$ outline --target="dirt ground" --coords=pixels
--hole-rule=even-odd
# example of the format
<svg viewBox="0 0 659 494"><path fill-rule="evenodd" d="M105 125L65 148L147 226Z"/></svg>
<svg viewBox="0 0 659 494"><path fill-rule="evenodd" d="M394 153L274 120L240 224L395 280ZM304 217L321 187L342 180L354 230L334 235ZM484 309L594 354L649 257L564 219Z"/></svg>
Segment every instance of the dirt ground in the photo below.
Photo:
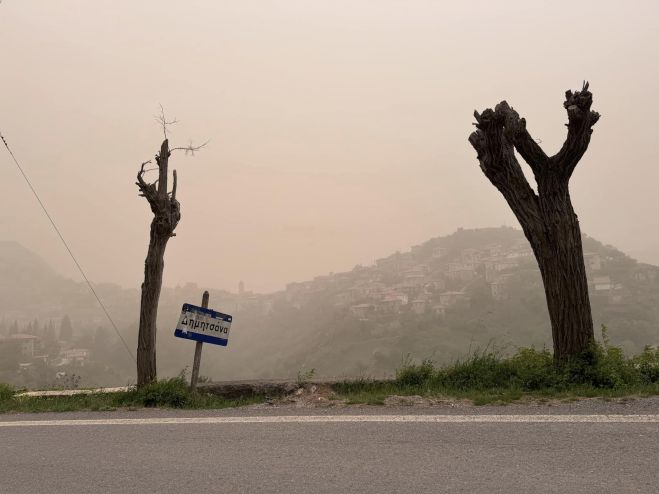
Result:
<svg viewBox="0 0 659 494"><path fill-rule="evenodd" d="M571 411L596 412L604 406L624 413L626 408L641 406L650 411L659 411L659 396L646 397L630 396L629 397L609 398L523 399L512 403L480 406L475 408L507 408L544 409L551 408L555 410L566 409ZM313 384L303 386L283 397L270 400L264 404L255 407L308 408L322 408L369 407L373 405L361 404L351 404L332 390L330 386ZM408 407L458 409L463 409L476 407L471 400L445 397L425 397L417 395L402 396L398 395L392 395L385 398L381 406L395 408Z"/></svg>

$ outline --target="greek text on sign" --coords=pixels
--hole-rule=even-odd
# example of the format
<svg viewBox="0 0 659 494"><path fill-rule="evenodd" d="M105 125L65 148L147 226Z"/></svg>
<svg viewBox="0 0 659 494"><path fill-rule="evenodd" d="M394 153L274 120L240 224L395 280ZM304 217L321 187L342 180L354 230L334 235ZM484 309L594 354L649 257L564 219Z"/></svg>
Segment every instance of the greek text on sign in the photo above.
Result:
<svg viewBox="0 0 659 494"><path fill-rule="evenodd" d="M229 331L232 323L232 316L209 309L192 305L187 303L183 305L180 317L175 332L176 337L224 346L228 344Z"/></svg>

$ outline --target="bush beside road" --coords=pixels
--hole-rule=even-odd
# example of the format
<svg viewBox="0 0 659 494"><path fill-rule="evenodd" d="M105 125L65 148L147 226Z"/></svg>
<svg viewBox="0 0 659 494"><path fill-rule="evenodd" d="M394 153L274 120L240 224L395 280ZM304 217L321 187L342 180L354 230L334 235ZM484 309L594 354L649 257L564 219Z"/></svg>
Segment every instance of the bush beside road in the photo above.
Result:
<svg viewBox="0 0 659 494"><path fill-rule="evenodd" d="M510 357L503 357L494 352L476 352L471 357L448 366L436 367L429 359L417 364L408 359L397 371L395 379L387 380L360 379L328 382L276 381L209 383L200 386L198 392L190 392L184 375L159 381L141 388L125 388L118 391L94 390L61 391L57 394L45 393L39 396L18 393L10 385L0 384L0 412L29 412L126 409L147 407L197 409L215 409L264 403L303 406L343 406L355 404L383 405L388 404L431 404L453 399L464 400L479 405L529 400L546 401L551 399L570 400L588 397L615 398L659 395L659 348L648 347L639 355L628 359L618 347L609 346L604 338L604 343L597 343L581 358L557 365L549 351L523 347Z"/></svg>

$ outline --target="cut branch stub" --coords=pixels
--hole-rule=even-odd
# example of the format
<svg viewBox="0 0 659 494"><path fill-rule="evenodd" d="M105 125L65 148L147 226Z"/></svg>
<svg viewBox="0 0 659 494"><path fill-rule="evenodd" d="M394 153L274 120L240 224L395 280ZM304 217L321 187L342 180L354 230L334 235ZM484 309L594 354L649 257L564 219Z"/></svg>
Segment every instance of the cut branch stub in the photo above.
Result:
<svg viewBox="0 0 659 494"><path fill-rule="evenodd" d="M526 120L519 115L506 101L503 101L495 107L495 112L501 115L504 122L505 134L525 161L529 164L536 178L547 166L548 157L528 131L526 127Z"/></svg>
<svg viewBox="0 0 659 494"><path fill-rule="evenodd" d="M590 91L588 82L584 82L582 90L574 92L567 90L564 105L568 116L568 135L562 147L557 154L551 158L552 165L560 171L563 178L569 180L576 166L588 148L592 132L592 127L596 124L600 117L599 113L591 110L593 97Z"/></svg>
<svg viewBox="0 0 659 494"><path fill-rule="evenodd" d="M499 190L510 205L512 210L522 225L529 224L535 221L539 213L535 193L526 179L520 165L515 156L513 142L515 131L506 132L506 120L514 119L514 115L508 114L512 109L504 101L493 110L488 108L481 113L475 112L477 130L469 136L469 141L477 152L480 166L486 176L495 187Z"/></svg>
<svg viewBox="0 0 659 494"><path fill-rule="evenodd" d="M165 139L162 144L159 154L155 158L159 168L159 179L158 192L161 197L167 197L168 175L168 160L171 154L168 144L168 139Z"/></svg>
<svg viewBox="0 0 659 494"><path fill-rule="evenodd" d="M176 171L173 172L173 188L171 196L167 191L168 171L168 159L171 153L168 147L168 141L166 138L161 145L160 153L155 156L155 160L158 166L159 172L159 178L151 184L144 180L145 171L143 167L151 161L143 162L137 176L137 183L141 196L146 198L154 215L152 226L158 234L169 237L173 236L173 232L177 225L180 219L180 205L176 197L177 178Z"/></svg>
<svg viewBox="0 0 659 494"><path fill-rule="evenodd" d="M600 117L599 113L591 110L592 94L588 89L590 85L585 81L582 90L574 92L567 90L564 105L568 116L568 134L564 144L558 153L550 158L531 135L527 129L526 121L505 101L500 102L493 110L487 109L481 113L474 111L476 126L483 134L476 132L470 136L469 141L476 150L483 169L485 165L481 159L484 155L484 147L490 147L490 154L497 154L507 146L496 145L492 139L500 127L507 144L511 144L531 168L537 181L543 176L551 174L563 181L569 180L576 166L588 147L593 127ZM497 166L493 162L488 166Z"/></svg>

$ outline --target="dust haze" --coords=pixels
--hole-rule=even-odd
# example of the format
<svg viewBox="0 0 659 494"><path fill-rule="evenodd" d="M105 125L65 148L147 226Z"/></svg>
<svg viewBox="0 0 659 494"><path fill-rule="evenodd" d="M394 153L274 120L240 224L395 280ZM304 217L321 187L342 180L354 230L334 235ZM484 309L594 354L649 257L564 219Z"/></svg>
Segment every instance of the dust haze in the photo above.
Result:
<svg viewBox="0 0 659 494"><path fill-rule="evenodd" d="M643 263L659 263L658 172L655 162L657 99L648 97L659 85L659 8L656 2L568 1L447 2L425 1L268 1L256 2L164 1L5 0L0 6L0 45L2 49L0 127L90 278L102 286L128 339L134 336L151 212L134 185L139 165L157 152L163 133L153 118L161 105L180 121L170 130L172 146L211 140L194 158L178 152L169 162L178 172L182 220L167 250L159 341L168 337L180 304L210 288L212 301L224 301L246 321L234 329L246 348L273 329L294 331L285 341L302 346L300 334L315 334L306 343L322 349L311 358L300 349L293 357L280 346L270 356L276 369L235 372L235 377L281 374L331 359L333 342L314 338L337 321L335 299L325 307L310 294L313 313L286 285L372 265L378 260L423 244L416 264L431 265L443 237L451 256L460 257L465 249L491 248L517 249L518 234L494 227L519 227L507 204L483 176L467 138L472 127L472 112L506 99L523 117L548 154L559 149L565 137L564 91L589 79L602 120L570 186L582 230L594 240L590 248L606 259L608 244ZM7 259L42 259L49 283L73 283L70 296L83 291L78 273L8 155L0 152L0 236ZM92 299L51 301L45 294L42 302L58 309L3 303L5 325L38 319L41 326L69 314L77 331L105 324ZM416 346L374 349L365 336L363 356L350 368L327 366L326 374L385 373L404 352L421 350ZM159 359L172 372L186 363L179 341ZM445 352L491 337L471 330L452 339ZM359 317L343 325L374 338L381 332ZM529 315L538 331L522 342L544 344L547 322ZM227 362L206 371L227 373L248 353L228 353ZM514 333L527 322L501 315L498 328ZM650 334L620 338L632 351ZM608 322L606 305L593 302L597 322ZM492 232L493 237L463 238L464 230ZM352 314L361 300L349 299L342 314ZM13 281L5 278L3 293L11 294ZM244 281L243 298L236 292Z"/></svg>

